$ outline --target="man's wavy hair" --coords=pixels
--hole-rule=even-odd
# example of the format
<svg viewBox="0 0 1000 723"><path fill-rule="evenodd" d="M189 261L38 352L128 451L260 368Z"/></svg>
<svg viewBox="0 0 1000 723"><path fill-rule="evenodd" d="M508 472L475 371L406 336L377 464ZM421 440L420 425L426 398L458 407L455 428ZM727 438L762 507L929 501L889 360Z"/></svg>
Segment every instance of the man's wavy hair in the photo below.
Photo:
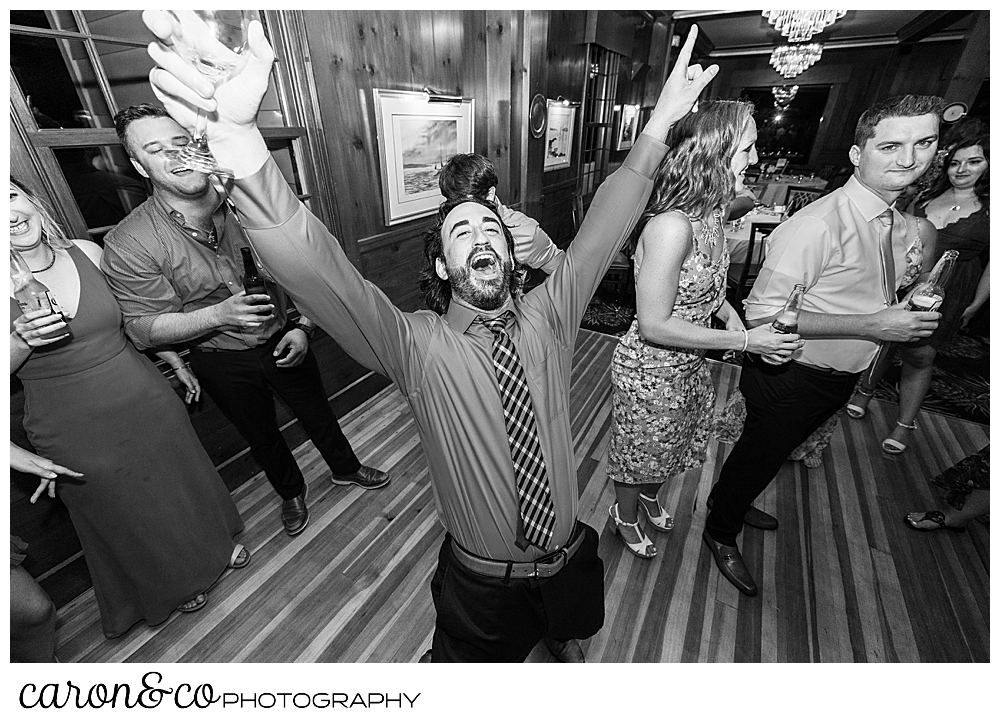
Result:
<svg viewBox="0 0 1000 723"><path fill-rule="evenodd" d="M753 119L754 106L747 101L715 100L699 103L697 112L688 114L671 129L666 139L669 149L657 172L653 192L632 236L631 243L633 252L643 226L653 217L670 210L678 210L691 217L702 218L715 209L723 207L733 199L735 185L731 164L744 131Z"/></svg>
<svg viewBox="0 0 1000 723"><path fill-rule="evenodd" d="M485 156L475 153L454 155L439 173L439 185L441 192L447 200L473 197L485 199L490 189L499 185L499 180L492 162Z"/></svg>
<svg viewBox="0 0 1000 723"><path fill-rule="evenodd" d="M957 152L961 149L980 146L987 161L987 167L976 183L973 190L983 206L988 210L990 205L990 171L989 167L990 159L990 137L988 132L981 135L964 138L953 148L948 152L943 161L941 173L927 194L925 204L931 200L938 197L950 189L952 185L947 171Z"/></svg>
<svg viewBox="0 0 1000 723"><path fill-rule="evenodd" d="M14 186L22 196L28 200L35 208L39 215L41 222L41 240L53 248L67 249L74 245L56 219L54 214L46 201L21 181L12 175L10 179L10 185Z"/></svg>
<svg viewBox="0 0 1000 723"><path fill-rule="evenodd" d="M449 280L441 279L436 272L436 259L444 259L442 232L444 222L450 211L463 203L476 203L488 209L498 218L507 242L508 250L513 266L510 281L509 290L512 299L520 298L524 278L523 267L516 259L514 252L514 239L509 229L503 222L495 204L482 199L457 198L443 202L440 207L433 223L424 233L424 248L420 278L420 289L427 307L438 314L446 314L451 300L451 285Z"/></svg>
<svg viewBox="0 0 1000 723"><path fill-rule="evenodd" d="M866 142L875 137L875 128L883 120L888 118L915 117L926 115L936 115L940 124L945 102L940 96L926 95L906 95L888 98L877 103L863 112L856 125L854 144L862 149Z"/></svg>

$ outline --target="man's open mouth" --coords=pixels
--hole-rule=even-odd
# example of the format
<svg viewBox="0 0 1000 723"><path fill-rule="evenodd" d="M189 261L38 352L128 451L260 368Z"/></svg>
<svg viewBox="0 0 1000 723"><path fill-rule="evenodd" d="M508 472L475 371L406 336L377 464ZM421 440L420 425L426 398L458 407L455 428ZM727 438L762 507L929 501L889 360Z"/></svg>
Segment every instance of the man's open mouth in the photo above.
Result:
<svg viewBox="0 0 1000 723"><path fill-rule="evenodd" d="M474 253L469 260L469 267L472 276L479 279L486 280L494 278L498 276L500 272L500 264L497 255L491 250L482 250Z"/></svg>

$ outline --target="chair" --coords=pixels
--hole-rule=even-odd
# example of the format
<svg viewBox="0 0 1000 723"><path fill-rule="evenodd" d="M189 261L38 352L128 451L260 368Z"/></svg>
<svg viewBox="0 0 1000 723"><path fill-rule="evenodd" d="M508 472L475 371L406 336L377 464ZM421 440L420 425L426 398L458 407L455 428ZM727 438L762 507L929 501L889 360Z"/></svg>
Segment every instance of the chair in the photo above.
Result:
<svg viewBox="0 0 1000 723"><path fill-rule="evenodd" d="M766 251L766 241L770 234L779 224L754 222L751 226L745 260L742 265L737 283L729 288L727 295L731 305L743 316L743 300L747 297L755 282L763 263Z"/></svg>
<svg viewBox="0 0 1000 723"><path fill-rule="evenodd" d="M786 214L790 216L805 206L811 203L824 194L823 190L807 187L788 186L786 200Z"/></svg>

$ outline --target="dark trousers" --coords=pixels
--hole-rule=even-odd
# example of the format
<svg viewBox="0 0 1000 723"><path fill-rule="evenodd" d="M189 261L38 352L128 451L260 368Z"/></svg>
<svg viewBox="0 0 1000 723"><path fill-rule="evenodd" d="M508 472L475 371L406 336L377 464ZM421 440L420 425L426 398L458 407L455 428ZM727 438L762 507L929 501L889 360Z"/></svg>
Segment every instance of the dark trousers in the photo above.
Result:
<svg viewBox="0 0 1000 723"><path fill-rule="evenodd" d="M711 494L713 505L706 522L706 529L714 540L724 545L735 545L737 536L742 529L744 516L754 501L773 479L790 453L848 401L859 375L827 372L793 362L778 366L767 364L754 355L746 355L741 374L740 389L746 401L746 421L741 435L727 458Z"/></svg>
<svg viewBox="0 0 1000 723"><path fill-rule="evenodd" d="M191 350L190 363L203 388L249 444L252 456L263 469L268 479L283 500L291 499L301 494L304 482L302 474L278 426L273 396L276 392L290 407L334 474L345 475L355 473L361 466L349 442L344 435L329 405L317 362L310 349L300 365L289 368L276 367L273 351L287 329L276 334L266 343L254 349L235 351L206 351L195 348Z"/></svg>
<svg viewBox="0 0 1000 723"><path fill-rule="evenodd" d="M466 569L453 555L451 536L447 535L439 553L439 565L430 584L437 616L432 648L432 662L522 662L543 637L561 640L588 638L600 630L604 621L603 563L597 553L598 535L593 528L578 522L585 537L576 553L556 575L544 580L495 578L483 576Z"/></svg>

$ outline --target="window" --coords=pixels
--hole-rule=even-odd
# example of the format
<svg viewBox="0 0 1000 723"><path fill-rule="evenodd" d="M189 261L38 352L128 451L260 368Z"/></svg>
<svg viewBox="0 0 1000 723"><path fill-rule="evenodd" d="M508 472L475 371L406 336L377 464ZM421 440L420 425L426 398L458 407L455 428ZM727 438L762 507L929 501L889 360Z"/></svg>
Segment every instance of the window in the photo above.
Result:
<svg viewBox="0 0 1000 723"><path fill-rule="evenodd" d="M588 49L588 65L589 71L584 99L582 144L581 185L582 192L585 197L592 195L608 174L608 163L612 145L614 108L619 75L619 67L623 56L595 44L589 44Z"/></svg>
<svg viewBox="0 0 1000 723"><path fill-rule="evenodd" d="M106 232L146 198L151 189L133 168L114 131L113 116L119 109L143 102L157 103L147 78L153 65L145 49L151 37L141 20L141 10L12 10L10 56L11 80L11 116L18 133L12 133L11 170L32 186L35 179L52 201L70 235L101 241ZM264 100L257 120L287 180L303 199L309 198L300 168L302 147L298 140L305 131L285 121L295 113L284 109L278 91L281 81L276 76Z"/></svg>

